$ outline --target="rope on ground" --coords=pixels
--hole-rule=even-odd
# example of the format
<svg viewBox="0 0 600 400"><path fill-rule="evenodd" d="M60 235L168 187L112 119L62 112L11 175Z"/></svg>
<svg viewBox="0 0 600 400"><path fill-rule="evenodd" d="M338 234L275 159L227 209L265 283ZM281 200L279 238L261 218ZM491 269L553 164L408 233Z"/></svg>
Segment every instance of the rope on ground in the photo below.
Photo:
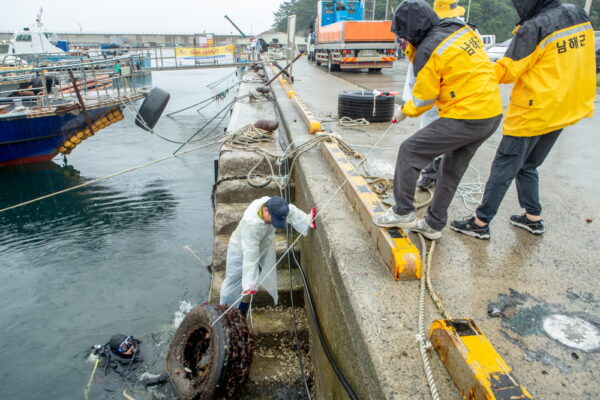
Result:
<svg viewBox="0 0 600 400"><path fill-rule="evenodd" d="M378 195L380 199L384 204L389 205L385 200L389 195L393 188L393 180L388 178L381 177L368 175L365 175L364 177L371 190ZM429 188L427 190L429 197L425 201L415 204L415 208L419 209L426 206L430 204L433 198L433 190Z"/></svg>
<svg viewBox="0 0 600 400"><path fill-rule="evenodd" d="M30 200L1 209L0 212L1 213L27 205L62 194L72 191L104 181L117 176L141 169L167 160L181 156L218 143L220 143L217 141L204 144L185 151L178 154L174 154L142 164L102 177L65 189L55 192Z"/></svg>
<svg viewBox="0 0 600 400"><path fill-rule="evenodd" d="M429 294L432 300L436 306L439 312L444 319L452 319L449 313L445 307L439 295L432 285L430 275L430 270L431 266L436 243L435 239L431 244L429 251L427 253L427 261L425 271L426 279L426 283Z"/></svg>
<svg viewBox="0 0 600 400"><path fill-rule="evenodd" d="M480 172L473 166L469 165L469 169L472 169L476 175L474 181L470 182L461 182L457 188L455 196L458 196L462 198L464 207L471 212L475 212L476 208L480 205L483 197L484 187L485 185L482 181Z"/></svg>
<svg viewBox="0 0 600 400"><path fill-rule="evenodd" d="M431 241L430 249L428 250L423 234L418 234L420 240L421 248L422 265L425 266L423 270L420 282L418 325L418 331L416 338L419 350L431 395L433 400L439 400L439 395L428 356L427 351L429 345L425 330L425 305L426 301L425 296L427 291L434 304L444 319L452 319L449 312L445 307L439 295L432 284L430 271L434 252L436 244L435 240ZM431 196L428 202L416 206L417 209L423 207L430 202L433 196L433 191L428 189Z"/></svg>
<svg viewBox="0 0 600 400"><path fill-rule="evenodd" d="M426 282L427 269L422 274L420 284L418 322L418 333L416 337L421 358L431 395L433 400L439 400L439 394L431 366L431 364L427 354L428 342L426 337L424 320L425 318L425 308ZM426 263L426 244L423 237L420 233L419 236L421 243L422 263Z"/></svg>
<svg viewBox="0 0 600 400"><path fill-rule="evenodd" d="M371 124L365 118L353 119L349 117L343 117L338 120L337 125L340 126L348 127L353 126L365 126Z"/></svg>
<svg viewBox="0 0 600 400"><path fill-rule="evenodd" d="M84 390L83 394L84 400L88 400L89 391L92 385L94 376L96 372L98 365L100 361L100 358L96 358L93 369L87 384Z"/></svg>

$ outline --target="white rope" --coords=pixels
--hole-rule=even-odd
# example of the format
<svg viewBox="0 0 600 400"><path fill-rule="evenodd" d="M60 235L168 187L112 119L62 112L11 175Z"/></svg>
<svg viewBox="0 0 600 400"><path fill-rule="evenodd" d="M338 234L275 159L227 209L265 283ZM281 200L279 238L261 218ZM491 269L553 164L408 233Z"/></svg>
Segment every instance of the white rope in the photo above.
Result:
<svg viewBox="0 0 600 400"><path fill-rule="evenodd" d="M471 212L475 212L476 208L481 204L483 198L484 188L485 184L482 182L480 172L473 166L469 165L469 168L473 170L476 175L474 181L466 182L461 182L457 188L455 196L458 196L462 198L464 207Z"/></svg>
<svg viewBox="0 0 600 400"><path fill-rule="evenodd" d="M27 205L49 198L65 193L100 182L120 175L140 169L183 155L218 143L219 142L213 142L204 144L183 152L173 155L174 154L155 160L133 167L120 171L116 173L99 178L62 190L27 201L2 209L0 209L0 213L1 213Z"/></svg>
<svg viewBox="0 0 600 400"><path fill-rule="evenodd" d="M416 338L426 377L430 392L433 400L439 400L439 394L427 352L428 344L425 332L425 325L424 321L425 317L425 305L426 283L427 267L421 277L420 283L418 323L418 332ZM421 234L419 235L422 251L422 262L425 263L426 245L425 240ZM436 244L433 240L432 247Z"/></svg>
<svg viewBox="0 0 600 400"><path fill-rule="evenodd" d="M348 127L353 126L366 126L370 124L371 123L364 118L354 119L353 119L349 117L343 117L338 120L337 125L340 126Z"/></svg>
<svg viewBox="0 0 600 400"><path fill-rule="evenodd" d="M318 210L314 218L310 220L311 224L321 213L325 211L331 202L348 181L349 177L346 177L343 182L339 185L333 193ZM303 235L299 235L285 251L259 282L257 286L260 287L267 276L275 270L277 266L295 245ZM367 153L361 163L365 161L372 151L374 149L396 124L391 124L383 133L373 146ZM211 324L212 327L241 300L244 296L242 295L236 300L218 317Z"/></svg>

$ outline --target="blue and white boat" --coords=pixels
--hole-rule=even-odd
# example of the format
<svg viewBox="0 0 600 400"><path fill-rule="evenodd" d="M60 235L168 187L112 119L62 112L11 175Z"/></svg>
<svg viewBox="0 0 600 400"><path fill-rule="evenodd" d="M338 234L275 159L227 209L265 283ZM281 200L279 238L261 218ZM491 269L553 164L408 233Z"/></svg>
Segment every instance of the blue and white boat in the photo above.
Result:
<svg viewBox="0 0 600 400"><path fill-rule="evenodd" d="M28 69L26 73L35 75L32 87L21 89L7 97L0 97L0 166L49 161L59 153L68 154L83 141L105 127L122 119L122 110L126 104L134 102L142 98L147 94L146 81L139 81L136 57L118 57L108 60L33 69ZM0 78L13 74L17 78L22 71L2 70L0 74Z"/></svg>

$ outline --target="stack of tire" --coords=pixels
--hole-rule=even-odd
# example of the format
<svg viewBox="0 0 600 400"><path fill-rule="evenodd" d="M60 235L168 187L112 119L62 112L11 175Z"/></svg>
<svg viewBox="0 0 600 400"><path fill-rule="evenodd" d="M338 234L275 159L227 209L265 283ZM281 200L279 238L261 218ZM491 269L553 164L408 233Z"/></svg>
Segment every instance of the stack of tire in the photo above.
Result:
<svg viewBox="0 0 600 400"><path fill-rule="evenodd" d="M166 367L172 382L182 400L238 399L249 374L253 352L253 340L248 330L245 318L236 307L228 311L226 305L205 304L194 309L188 314L176 331L170 346L166 361Z"/></svg>
<svg viewBox="0 0 600 400"><path fill-rule="evenodd" d="M338 96L338 118L347 117L353 119L359 119L363 118L370 122L389 122L393 118L395 103L395 96L385 93L359 90L357 91L341 92Z"/></svg>

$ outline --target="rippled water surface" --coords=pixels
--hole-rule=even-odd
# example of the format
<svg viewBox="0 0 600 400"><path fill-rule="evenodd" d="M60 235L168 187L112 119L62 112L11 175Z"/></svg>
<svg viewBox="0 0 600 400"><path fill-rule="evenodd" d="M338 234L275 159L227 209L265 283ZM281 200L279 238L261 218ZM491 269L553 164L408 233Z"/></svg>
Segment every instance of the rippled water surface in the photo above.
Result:
<svg viewBox="0 0 600 400"><path fill-rule="evenodd" d="M206 300L211 275L183 246L188 246L206 259L210 258L212 242L212 211L210 197L214 179L213 162L217 155L217 145L20 208L0 214L0 399L80 399L94 365L86 359L90 345L106 343L113 333L131 334L143 340L146 355L145 368L154 374L163 370L163 360L173 328L173 318L182 305L199 304ZM103 130L83 143L69 156L67 166L60 157L49 163L0 169L0 209L24 201L76 185L168 155L178 147L134 126L132 112L125 112L126 119ZM226 83L210 90L206 85L231 72L227 69L153 73L153 84L171 92L171 100L165 113L199 101L226 88ZM199 114L193 108L170 119L163 116L156 129L161 135L179 141L185 139L225 105L225 101L209 105ZM90 399L122 398L123 388L134 394L141 390L99 371L90 391ZM223 133L223 126L214 131Z"/></svg>

